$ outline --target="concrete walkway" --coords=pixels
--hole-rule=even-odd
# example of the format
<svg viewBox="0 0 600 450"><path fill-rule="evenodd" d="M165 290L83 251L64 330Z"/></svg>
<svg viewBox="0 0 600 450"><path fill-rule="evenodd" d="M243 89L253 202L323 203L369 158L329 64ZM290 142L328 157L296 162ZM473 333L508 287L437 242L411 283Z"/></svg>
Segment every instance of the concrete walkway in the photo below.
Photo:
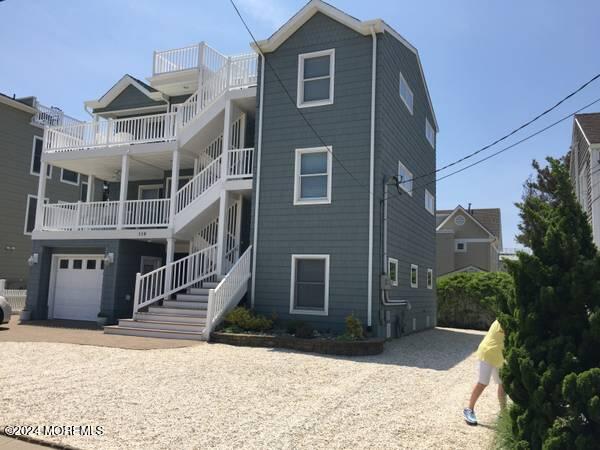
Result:
<svg viewBox="0 0 600 450"><path fill-rule="evenodd" d="M194 341L150 338L130 336L107 335L93 322L87 322L59 320L32 321L21 323L17 315L13 315L9 324L0 325L0 342L39 342L62 343L118 348L136 350L164 349L188 347L203 344L202 342Z"/></svg>

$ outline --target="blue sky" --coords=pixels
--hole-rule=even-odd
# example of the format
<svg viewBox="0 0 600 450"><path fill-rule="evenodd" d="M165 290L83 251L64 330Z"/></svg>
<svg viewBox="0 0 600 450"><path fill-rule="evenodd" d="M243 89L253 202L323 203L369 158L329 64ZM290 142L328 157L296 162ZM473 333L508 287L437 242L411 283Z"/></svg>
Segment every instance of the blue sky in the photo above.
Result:
<svg viewBox="0 0 600 450"><path fill-rule="evenodd" d="M592 0L530 0L526 1L456 0L383 1L337 0L335 6L361 19L383 18L419 49L441 131L437 140L438 167L490 142L537 114L600 71L598 55L600 2ZM0 3L0 92L16 96L36 95L43 104L59 106L70 115L86 120L82 101L99 97L126 72L143 79L151 73L152 51L178 47L205 40L224 53L248 52L249 37L227 1L185 0L112 0L92 1L70 0L6 0ZM568 150L572 124L570 120L500 156L438 183L437 208L449 208L470 203L475 207L501 207L503 216L504 246L511 247L519 218L513 203L520 199L523 181L531 174L531 158L543 159L547 155L560 156ZM266 38L306 2L299 0L238 0L238 4L257 38ZM596 82L530 130L535 130L600 97L600 80ZM591 110L600 111L600 103Z"/></svg>

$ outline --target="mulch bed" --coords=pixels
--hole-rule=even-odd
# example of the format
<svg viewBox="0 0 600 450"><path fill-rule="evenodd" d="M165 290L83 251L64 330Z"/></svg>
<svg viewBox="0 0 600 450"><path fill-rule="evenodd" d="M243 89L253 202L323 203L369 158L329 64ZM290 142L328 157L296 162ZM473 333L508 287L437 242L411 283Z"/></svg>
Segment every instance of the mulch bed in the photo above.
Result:
<svg viewBox="0 0 600 450"><path fill-rule="evenodd" d="M237 346L282 348L307 352L335 355L348 356L363 356L376 355L383 352L385 339L380 338L372 338L363 340L351 341L343 341L331 339L315 338L307 339L297 338L293 336L285 335L269 335L219 332L212 332L210 338L210 342Z"/></svg>

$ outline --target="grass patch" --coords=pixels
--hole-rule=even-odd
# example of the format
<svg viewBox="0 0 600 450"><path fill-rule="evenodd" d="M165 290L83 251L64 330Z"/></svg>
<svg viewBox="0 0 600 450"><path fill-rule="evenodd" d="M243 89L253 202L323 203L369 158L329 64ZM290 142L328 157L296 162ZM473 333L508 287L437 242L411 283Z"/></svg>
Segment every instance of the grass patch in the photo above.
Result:
<svg viewBox="0 0 600 450"><path fill-rule="evenodd" d="M499 414L496 425L496 432L492 446L492 450L512 450L517 448L517 441L512 433L512 424L510 419L509 408L506 408Z"/></svg>

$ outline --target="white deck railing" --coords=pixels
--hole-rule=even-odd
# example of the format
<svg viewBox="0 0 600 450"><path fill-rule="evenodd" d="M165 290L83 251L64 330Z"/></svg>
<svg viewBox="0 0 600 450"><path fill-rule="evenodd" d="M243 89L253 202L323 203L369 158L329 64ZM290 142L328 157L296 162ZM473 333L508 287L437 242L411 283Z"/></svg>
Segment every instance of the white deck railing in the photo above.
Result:
<svg viewBox="0 0 600 450"><path fill-rule="evenodd" d="M188 206L190 204L216 183L221 177L221 158L220 156L212 162L200 172L196 175L177 192L176 197L176 205L175 212L178 213Z"/></svg>
<svg viewBox="0 0 600 450"><path fill-rule="evenodd" d="M253 168L253 158L254 148L246 148L242 149L230 149L227 153L227 174L228 178L244 178L252 176Z"/></svg>
<svg viewBox="0 0 600 450"><path fill-rule="evenodd" d="M61 109L54 107L48 107L40 103L36 102L34 106L37 110L37 112L33 117L33 122L39 125L46 126L44 125L53 126L68 126L82 123L82 122L65 114Z"/></svg>
<svg viewBox="0 0 600 450"><path fill-rule="evenodd" d="M47 127L44 145L44 152L51 153L78 150L90 148L156 142L163 142L175 140L177 136L176 129L176 116L174 112L159 114L120 119L111 119L60 126Z"/></svg>
<svg viewBox="0 0 600 450"><path fill-rule="evenodd" d="M240 300L247 290L247 284L251 274L250 270L251 266L251 251L252 247L250 246L233 266L216 288L209 290L208 304L205 331L204 330L205 338L209 338L210 334L223 318L227 312L237 305Z"/></svg>
<svg viewBox="0 0 600 450"><path fill-rule="evenodd" d="M136 278L134 300L134 314L142 308L147 306L176 292L200 282L216 274L216 265L215 263L218 252L218 245L214 245L183 258L161 267L153 271L143 275L137 273Z"/></svg>
<svg viewBox="0 0 600 450"><path fill-rule="evenodd" d="M119 201L63 203L43 205L43 212L42 231L71 231L112 229L161 228L169 225L169 211L170 199L153 199L151 200L131 200L123 202L122 209ZM121 210L123 215L121 222L118 218Z"/></svg>

